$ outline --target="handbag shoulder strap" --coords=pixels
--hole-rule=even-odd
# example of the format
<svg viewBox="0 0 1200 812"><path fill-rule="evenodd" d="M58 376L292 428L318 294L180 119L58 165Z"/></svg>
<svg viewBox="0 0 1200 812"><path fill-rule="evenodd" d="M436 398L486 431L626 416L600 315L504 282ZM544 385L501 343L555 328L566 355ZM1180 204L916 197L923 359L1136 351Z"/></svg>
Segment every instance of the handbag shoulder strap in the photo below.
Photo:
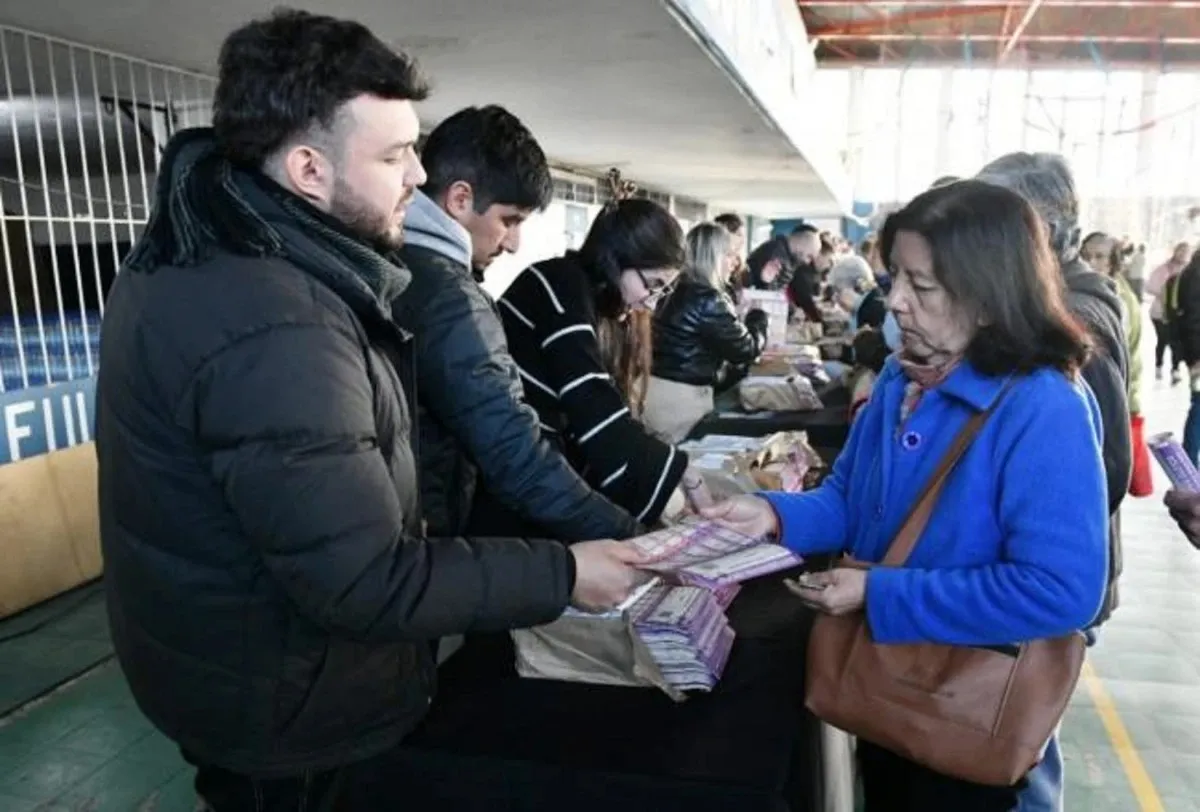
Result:
<svg viewBox="0 0 1200 812"><path fill-rule="evenodd" d="M1014 376L1005 385L988 409L972 415L960 431L934 471L890 545L882 562L884 566L902 566L907 560L926 527L942 490L951 472L989 418L1016 381Z"/></svg>

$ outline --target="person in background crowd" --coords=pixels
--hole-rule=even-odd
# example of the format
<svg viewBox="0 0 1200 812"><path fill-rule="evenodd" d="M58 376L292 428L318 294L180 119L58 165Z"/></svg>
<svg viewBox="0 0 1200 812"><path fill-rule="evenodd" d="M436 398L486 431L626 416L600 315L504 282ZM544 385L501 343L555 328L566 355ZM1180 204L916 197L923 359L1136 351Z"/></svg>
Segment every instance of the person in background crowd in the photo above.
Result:
<svg viewBox="0 0 1200 812"><path fill-rule="evenodd" d="M1123 323L1130 366L1127 394L1131 417L1141 415L1140 400L1140 391L1142 372L1142 364L1140 351L1143 320L1139 301L1129 283L1121 272L1122 265L1120 249L1114 238L1102 232L1092 232L1081 242L1081 257L1091 268L1113 280L1123 305Z"/></svg>
<svg viewBox="0 0 1200 812"><path fill-rule="evenodd" d="M876 240L872 237L864 240L859 246L858 254L867 261L871 268L877 285L885 296L890 292L891 284L891 277L886 266L879 255Z"/></svg>
<svg viewBox="0 0 1200 812"><path fill-rule="evenodd" d="M844 379L849 395L848 418L852 423L868 400L892 350L889 346L881 330L869 327L862 327L856 332L848 352L852 365Z"/></svg>
<svg viewBox="0 0 1200 812"><path fill-rule="evenodd" d="M698 421L714 409L714 390L741 377L766 346L767 316L760 308L749 311L743 325L723 289L734 260L734 243L726 230L713 223L700 223L687 234L684 270L675 289L659 306L654 314L652 375L648 385L643 423L670 443L684 440Z"/></svg>
<svg viewBox="0 0 1200 812"><path fill-rule="evenodd" d="M826 278L838 255L836 240L829 232L821 232L819 236L819 252L812 262L799 267L789 287L789 295L794 303L802 301L805 296L811 296L814 300L820 297Z"/></svg>
<svg viewBox="0 0 1200 812"><path fill-rule="evenodd" d="M165 153L151 219L111 289L103 327L96 421L99 512L109 618L117 657L140 709L197 767L195 783L204 808L221 812L270 809L403 809L407 790L398 775L399 746L425 715L437 680L431 640L453 633L536 625L558 618L570 601L595 609L615 606L638 583L635 552L617 542L586 542L569 549L556 542L518 539L423 538L406 382L411 380L412 342L406 326L393 324L390 304L412 279L393 254L413 191L427 179L415 151L420 126L413 103L425 99L428 87L413 63L354 22L285 9L232 32L220 50L212 129L189 129L173 137Z"/></svg>
<svg viewBox="0 0 1200 812"><path fill-rule="evenodd" d="M762 244L751 253L747 261L750 288L786 291L791 306L801 310L810 321L820 322L821 313L815 299L815 286L820 282L816 266L821 250L819 231L810 224L799 224L788 237L780 235ZM796 276L801 277L805 284L792 284Z"/></svg>
<svg viewBox="0 0 1200 812"><path fill-rule="evenodd" d="M1129 487L1133 464L1130 415L1127 400L1129 361L1122 325L1122 307L1112 282L1088 268L1079 257L1080 229L1078 223L1079 204L1073 174L1061 155L1018 152L1003 156L986 165L977 176L982 180L1015 190L1031 202L1046 223L1051 246L1066 286L1066 304L1074 317L1088 329L1095 351L1081 373L1099 403L1103 434L1103 452L1110 518L1108 590L1093 625L1101 624L1114 612L1119 600L1118 581L1122 566L1119 509ZM1021 793L1020 812L1061 812L1063 805L1063 762L1057 735L1050 740L1042 762L1029 775L1029 786Z"/></svg>
<svg viewBox="0 0 1200 812"><path fill-rule="evenodd" d="M813 492L736 497L700 513L749 535L771 535L797 554L847 553L860 562L880 562L931 475L968 419L986 409L993 412L950 475L920 540L903 567L837 568L811 576L817 588L805 602L828 615L864 612L872 639L881 644L1004 645L1060 636L1088 626L1106 592L1108 518L1098 404L1079 374L1091 348L1087 332L1065 309L1062 281L1037 212L1015 192L976 180L925 191L887 221L880 241L896 277L888 302L903 331L902 350L889 360L829 477ZM866 812L1010 812L1018 802L1019 787L983 786L941 774L859 737L857 748Z"/></svg>
<svg viewBox="0 0 1200 812"><path fill-rule="evenodd" d="M413 273L412 282L392 306L395 319L415 331L422 502L430 534L456 535L475 530L493 535L538 529L539 533L566 541L600 538L626 539L638 531L634 518L592 489L542 436L535 413L522 403L523 392L495 304L476 281L499 254L518 251L522 224L531 213L545 209L552 197L552 182L545 156L533 136L517 118L501 107L465 108L446 119L430 133L421 156L429 179L415 197L407 215L401 257ZM502 519L516 516L520 522L507 527Z"/></svg>
<svg viewBox="0 0 1200 812"><path fill-rule="evenodd" d="M1146 245L1144 243L1138 245L1129 258L1125 271L1125 276L1139 304L1143 301L1146 263Z"/></svg>
<svg viewBox="0 0 1200 812"><path fill-rule="evenodd" d="M1181 380L1179 366L1183 359L1176 351L1175 343L1165 310L1167 285L1185 268L1190 256L1190 245L1186 242L1181 242L1175 246L1171 256L1167 261L1152 272L1146 285L1145 292L1152 298L1150 313L1156 336L1155 357L1155 380L1162 380L1164 360L1168 351L1170 352L1170 369L1172 386L1178 384Z"/></svg>
<svg viewBox="0 0 1200 812"><path fill-rule="evenodd" d="M1187 265L1168 286L1168 316L1181 358L1188 369L1191 387L1191 403L1184 427L1182 444L1190 459L1195 463L1200 462L1200 250L1196 250ZM1177 286L1177 292L1171 296L1171 285Z"/></svg>
<svg viewBox="0 0 1200 812"><path fill-rule="evenodd" d="M876 283L869 264L862 258L855 255L850 255L837 260L828 275L828 285L833 294L834 301L850 315L850 328L852 333L863 327L881 328L887 312L885 296Z"/></svg>
<svg viewBox="0 0 1200 812"><path fill-rule="evenodd" d="M724 289L735 304L740 300L740 293L747 283L746 251L748 242L748 236L744 220L737 213L724 213L714 218L714 222L724 228L732 237L732 254L734 258Z"/></svg>
<svg viewBox="0 0 1200 812"><path fill-rule="evenodd" d="M841 237L824 230L820 235L821 247L815 264L817 272L822 276L828 272L840 251Z"/></svg>
<svg viewBox="0 0 1200 812"><path fill-rule="evenodd" d="M526 399L537 411L543 427L594 487L630 512L643 524L655 524L663 514L672 515L686 504L684 492L703 487L699 473L688 470L688 455L656 437L640 421L652 364L652 316L657 305L670 292L686 259L679 222L654 201L639 198L612 200L597 217L579 251L533 265L521 273L499 300L510 349L521 373Z"/></svg>

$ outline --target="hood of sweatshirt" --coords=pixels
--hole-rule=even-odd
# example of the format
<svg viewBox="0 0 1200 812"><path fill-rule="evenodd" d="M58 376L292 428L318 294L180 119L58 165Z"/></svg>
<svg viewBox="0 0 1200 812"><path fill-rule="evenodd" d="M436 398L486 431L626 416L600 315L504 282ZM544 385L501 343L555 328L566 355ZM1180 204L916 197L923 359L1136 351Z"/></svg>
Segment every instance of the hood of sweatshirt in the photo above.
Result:
<svg viewBox="0 0 1200 812"><path fill-rule="evenodd" d="M424 248L446 257L471 270L473 249L470 235L464 227L453 219L434 201L418 190L407 211L404 223L404 240L405 244Z"/></svg>

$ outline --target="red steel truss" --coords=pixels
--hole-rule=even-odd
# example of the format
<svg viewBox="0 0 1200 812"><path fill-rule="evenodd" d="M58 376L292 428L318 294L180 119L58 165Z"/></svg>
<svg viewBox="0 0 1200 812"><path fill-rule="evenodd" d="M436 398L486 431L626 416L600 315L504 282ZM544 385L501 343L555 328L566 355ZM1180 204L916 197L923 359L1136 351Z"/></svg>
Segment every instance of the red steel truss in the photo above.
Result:
<svg viewBox="0 0 1200 812"><path fill-rule="evenodd" d="M799 4L811 37L817 41L817 56L824 61L845 62L985 61L1056 62L1090 61L1104 68L1107 64L1200 65L1200 0L969 0L800 0Z"/></svg>

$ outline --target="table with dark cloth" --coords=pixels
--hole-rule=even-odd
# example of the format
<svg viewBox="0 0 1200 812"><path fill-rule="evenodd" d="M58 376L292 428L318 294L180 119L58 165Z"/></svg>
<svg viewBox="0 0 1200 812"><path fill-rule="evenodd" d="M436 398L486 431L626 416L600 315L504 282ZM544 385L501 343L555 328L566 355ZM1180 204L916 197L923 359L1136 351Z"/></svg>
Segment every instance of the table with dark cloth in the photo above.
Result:
<svg viewBox="0 0 1200 812"><path fill-rule="evenodd" d="M518 678L512 666L512 647L506 634L473 638L441 667L439 694L426 721L408 742L398 780L411 790L414 810L571 810L577 812L622 810L775 812L819 810L823 799L819 724L803 707L804 654L813 615L782 586L782 574L747 583L729 610L730 621L738 635L725 674L712 694L695 694L678 704L654 689L628 688Z"/></svg>
<svg viewBox="0 0 1200 812"><path fill-rule="evenodd" d="M776 432L803 431L807 433L810 446L836 450L844 446L849 434L848 406L850 392L842 385L832 385L819 392L824 408L812 411L785 411L746 413L739 409L736 392L725 392L717 398L715 410L700 421L688 436L690 440L714 434L753 437L767 436Z"/></svg>

